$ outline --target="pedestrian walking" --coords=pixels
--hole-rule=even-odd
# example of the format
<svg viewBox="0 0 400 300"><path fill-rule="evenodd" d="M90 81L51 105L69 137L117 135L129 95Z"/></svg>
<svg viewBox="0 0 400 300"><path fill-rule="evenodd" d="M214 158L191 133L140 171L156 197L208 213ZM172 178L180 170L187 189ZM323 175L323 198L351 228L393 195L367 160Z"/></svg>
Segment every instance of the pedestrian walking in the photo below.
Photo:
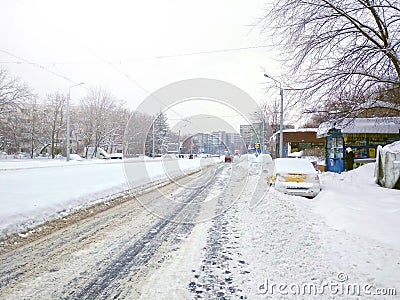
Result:
<svg viewBox="0 0 400 300"><path fill-rule="evenodd" d="M353 148L347 147L349 148L346 148L345 160L346 170L348 171L353 170L354 160L354 153L352 149Z"/></svg>

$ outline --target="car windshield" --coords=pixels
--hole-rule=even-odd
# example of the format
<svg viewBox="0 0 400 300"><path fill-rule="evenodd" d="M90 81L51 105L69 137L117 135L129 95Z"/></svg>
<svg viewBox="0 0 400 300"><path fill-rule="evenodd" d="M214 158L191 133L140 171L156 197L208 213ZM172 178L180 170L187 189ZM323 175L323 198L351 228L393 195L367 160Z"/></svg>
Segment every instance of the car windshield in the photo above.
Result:
<svg viewBox="0 0 400 300"><path fill-rule="evenodd" d="M305 159L289 158L278 158L276 159L275 160L275 172L281 174L285 173L287 174L291 173L302 174L315 174L316 172L311 162Z"/></svg>

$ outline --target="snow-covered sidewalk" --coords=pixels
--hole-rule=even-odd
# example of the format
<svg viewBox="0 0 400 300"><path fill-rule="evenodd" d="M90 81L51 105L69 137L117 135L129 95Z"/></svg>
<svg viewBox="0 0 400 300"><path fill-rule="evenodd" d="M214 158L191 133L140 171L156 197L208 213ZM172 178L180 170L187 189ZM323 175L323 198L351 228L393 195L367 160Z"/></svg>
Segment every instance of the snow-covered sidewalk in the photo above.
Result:
<svg viewBox="0 0 400 300"><path fill-rule="evenodd" d="M375 183L374 172L374 163L367 164L349 172L339 174L327 172L321 175L323 190L315 199L309 200L299 197L293 199L296 206L313 226L313 230L320 236L323 248L330 260L340 271L345 273L347 277L345 283L355 283L366 286L371 294L372 298L376 298L379 293L385 294L385 289L395 288L398 296L400 292L400 286L398 278L400 278L400 190L383 188Z"/></svg>
<svg viewBox="0 0 400 300"><path fill-rule="evenodd" d="M342 174L326 173L322 175L323 192L313 200L283 194L271 188L260 201L252 199L254 194L262 195L267 188L258 182L264 182L265 173L250 169L247 185L240 197L225 211L209 222L197 224L179 251L172 253L170 257L147 282L142 295L143 299L167 299L172 295L178 298L200 297L205 298L212 295L216 297L234 296L234 298L247 297L251 299L284 299L293 298L336 299L362 298L375 299L383 294L390 299L397 296L389 296L395 292L399 295L400 289L399 281L400 271L399 223L400 191L383 189L374 183L373 165L367 165L351 172ZM233 201L238 193L232 192L231 198L227 197L226 201ZM163 281L168 277L173 281ZM253 208L253 202L259 203Z"/></svg>

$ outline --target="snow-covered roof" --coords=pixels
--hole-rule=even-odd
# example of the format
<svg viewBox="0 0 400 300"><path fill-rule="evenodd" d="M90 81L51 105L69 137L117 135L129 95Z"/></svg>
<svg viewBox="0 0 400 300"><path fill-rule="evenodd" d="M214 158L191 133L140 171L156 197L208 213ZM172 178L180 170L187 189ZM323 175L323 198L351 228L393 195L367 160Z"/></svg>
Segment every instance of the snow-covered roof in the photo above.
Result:
<svg viewBox="0 0 400 300"><path fill-rule="evenodd" d="M299 128L297 129L285 129L284 128L283 133L296 132L317 132L318 128ZM276 131L271 137L270 140L273 139L275 139L277 135L278 135L280 131Z"/></svg>
<svg viewBox="0 0 400 300"><path fill-rule="evenodd" d="M373 108L387 108L395 110L400 110L400 106L392 102L383 101L379 100L370 100L360 105L358 108L370 109Z"/></svg>
<svg viewBox="0 0 400 300"><path fill-rule="evenodd" d="M385 118L346 118L339 120L333 120L322 123L319 127L317 133L317 138L326 137L329 130L333 128L340 129L342 133L346 134L347 133L353 134L356 133L371 133L394 134L399 133L400 127L400 117L389 117Z"/></svg>
<svg viewBox="0 0 400 300"><path fill-rule="evenodd" d="M285 129L283 130L284 134L286 132L317 132L318 128L298 128L296 129Z"/></svg>

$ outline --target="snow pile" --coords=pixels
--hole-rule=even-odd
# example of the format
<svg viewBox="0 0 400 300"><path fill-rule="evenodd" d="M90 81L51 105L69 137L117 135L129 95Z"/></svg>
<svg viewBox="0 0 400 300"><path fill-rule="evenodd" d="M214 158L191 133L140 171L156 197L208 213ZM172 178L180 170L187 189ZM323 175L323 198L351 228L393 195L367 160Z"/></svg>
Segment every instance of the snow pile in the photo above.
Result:
<svg viewBox="0 0 400 300"><path fill-rule="evenodd" d="M313 212L323 217L327 225L336 230L343 230L352 234L359 235L385 243L400 249L400 190L385 189L377 185L373 176L374 172L374 164L370 163L349 172L339 174L328 172L321 175L322 192L310 203Z"/></svg>
<svg viewBox="0 0 400 300"><path fill-rule="evenodd" d="M131 194L132 190L137 190L175 178L197 170L204 166L204 161L208 164L214 164L215 160L202 160L198 159L184 160L175 160L175 164L161 160L143 161L138 159L112 160L99 160L95 159L80 161L30 160L0 161L0 237L32 228L47 221L64 216L78 209L115 198L119 196Z"/></svg>
<svg viewBox="0 0 400 300"><path fill-rule="evenodd" d="M288 157L293 157L291 158L295 157L293 158L299 158L303 156L303 151L299 151L297 152L292 152L288 154Z"/></svg>
<svg viewBox="0 0 400 300"><path fill-rule="evenodd" d="M294 202L300 210L306 215L308 220L313 226L313 230L319 234L322 242L322 247L328 258L340 272L345 272L348 276L348 283L371 283L374 287L397 288L397 294L400 288L398 279L400 274L400 190L383 188L375 183L374 172L375 163L370 163L348 172L344 172L340 174L328 172L324 173L320 176L322 184L322 190L319 195L312 200L297 197Z"/></svg>
<svg viewBox="0 0 400 300"><path fill-rule="evenodd" d="M398 141L383 147L378 146L377 151L376 163L375 174L376 178L376 182L382 186L388 188L400 188L400 141Z"/></svg>

